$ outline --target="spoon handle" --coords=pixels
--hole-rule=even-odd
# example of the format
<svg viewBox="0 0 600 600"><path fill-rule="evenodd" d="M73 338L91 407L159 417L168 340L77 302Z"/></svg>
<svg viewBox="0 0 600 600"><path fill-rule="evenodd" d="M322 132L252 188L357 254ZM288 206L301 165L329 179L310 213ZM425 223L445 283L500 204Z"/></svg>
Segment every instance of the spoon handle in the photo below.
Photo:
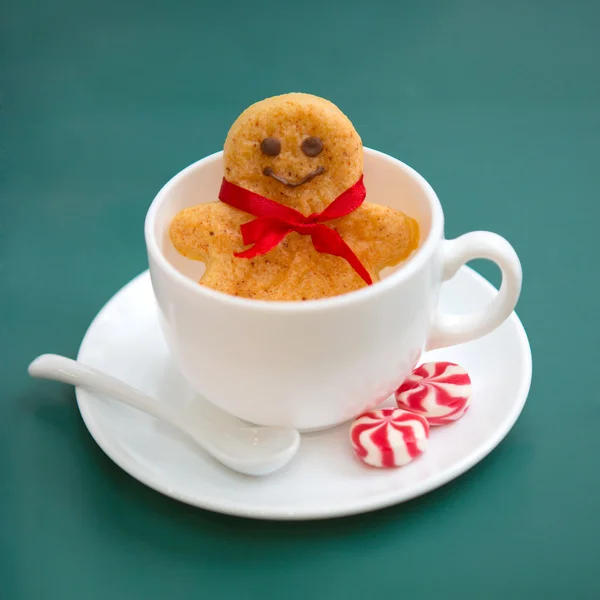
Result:
<svg viewBox="0 0 600 600"><path fill-rule="evenodd" d="M102 373L91 367L65 357L53 354L46 354L38 357L29 365L28 372L33 377L58 381L97 392L110 397L162 420L170 423L183 430L184 425L170 406L161 403L140 391L109 375Z"/></svg>

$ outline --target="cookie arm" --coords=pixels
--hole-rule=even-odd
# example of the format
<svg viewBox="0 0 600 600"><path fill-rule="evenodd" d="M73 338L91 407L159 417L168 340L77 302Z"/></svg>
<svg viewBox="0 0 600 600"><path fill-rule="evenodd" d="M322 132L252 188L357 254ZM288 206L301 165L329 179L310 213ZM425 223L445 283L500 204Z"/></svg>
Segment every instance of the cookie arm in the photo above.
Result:
<svg viewBox="0 0 600 600"><path fill-rule="evenodd" d="M420 233L417 221L401 212L388 207L369 203L365 203L360 209L339 223L339 231L352 247L361 261L371 274L376 282L379 278L379 272L387 267L394 266L409 257L412 252L418 247Z"/></svg>
<svg viewBox="0 0 600 600"><path fill-rule="evenodd" d="M210 210L207 210L210 205L200 205L184 209L175 215L170 226L169 233L171 241L178 252L188 258L205 262L209 254L210 240L215 234L212 227Z"/></svg>

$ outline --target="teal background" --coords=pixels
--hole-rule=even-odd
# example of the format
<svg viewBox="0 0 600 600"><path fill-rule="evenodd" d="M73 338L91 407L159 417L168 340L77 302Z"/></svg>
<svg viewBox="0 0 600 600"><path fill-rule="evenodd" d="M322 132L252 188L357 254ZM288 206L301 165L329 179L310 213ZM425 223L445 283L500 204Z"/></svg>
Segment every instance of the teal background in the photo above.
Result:
<svg viewBox="0 0 600 600"><path fill-rule="evenodd" d="M335 598L590 599L599 597L600 517L598 362L598 249L600 128L600 10L598 2L516 1L372 1L150 2L5 0L0 7L0 353L0 596L9 600L159 598ZM446 208L448 237L479 228L505 234L520 254L526 279L518 311L531 339L535 374L528 403L518 423L497 450L475 468L445 487L406 504L353 518L309 523L267 523L220 516L185 506L147 489L114 465L92 441L78 413L70 387L27 379L26 366L35 355L49 351L74 356L89 322L111 295L146 266L142 224L149 203L162 184L184 166L220 148L231 122L250 102L285 91L309 91L332 99L352 118L366 145L388 152L413 166L431 182ZM497 283L495 268L477 264L477 268Z"/></svg>

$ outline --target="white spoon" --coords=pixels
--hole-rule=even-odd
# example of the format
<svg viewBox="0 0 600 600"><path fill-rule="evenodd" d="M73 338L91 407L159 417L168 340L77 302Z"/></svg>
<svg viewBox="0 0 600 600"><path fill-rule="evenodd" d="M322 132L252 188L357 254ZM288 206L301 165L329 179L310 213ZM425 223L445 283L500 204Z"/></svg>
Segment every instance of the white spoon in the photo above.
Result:
<svg viewBox="0 0 600 600"><path fill-rule="evenodd" d="M38 356L27 368L32 377L59 381L106 395L174 426L191 438L211 456L234 471L253 476L267 475L279 469L289 462L296 453L300 442L300 436L297 430L283 427L257 427L248 425L219 409L207 401L197 402L193 415L180 413L169 406L150 397L119 380L76 361L52 353Z"/></svg>

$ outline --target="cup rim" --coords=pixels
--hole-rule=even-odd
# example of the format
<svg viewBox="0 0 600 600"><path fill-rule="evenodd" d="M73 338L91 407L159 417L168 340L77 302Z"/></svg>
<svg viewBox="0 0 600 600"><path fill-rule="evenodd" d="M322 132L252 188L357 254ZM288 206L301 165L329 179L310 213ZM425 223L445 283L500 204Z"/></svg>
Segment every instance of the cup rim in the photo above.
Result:
<svg viewBox="0 0 600 600"><path fill-rule="evenodd" d="M171 189L191 172L222 158L223 151L216 152L193 163L176 174L160 189L149 207L145 221L145 238L148 254L153 261L171 280L172 284L182 286L199 297L226 305L233 308L283 313L308 312L320 312L367 301L386 292L408 279L429 260L443 236L444 216L440 201L430 184L415 170L398 159L379 151L363 146L364 153L395 164L416 181L424 191L430 205L431 213L431 225L427 238L410 258L405 266L372 285L337 296L306 301L278 301L251 299L233 296L199 284L179 272L167 259L159 247L156 237L156 218L161 206L169 196Z"/></svg>

